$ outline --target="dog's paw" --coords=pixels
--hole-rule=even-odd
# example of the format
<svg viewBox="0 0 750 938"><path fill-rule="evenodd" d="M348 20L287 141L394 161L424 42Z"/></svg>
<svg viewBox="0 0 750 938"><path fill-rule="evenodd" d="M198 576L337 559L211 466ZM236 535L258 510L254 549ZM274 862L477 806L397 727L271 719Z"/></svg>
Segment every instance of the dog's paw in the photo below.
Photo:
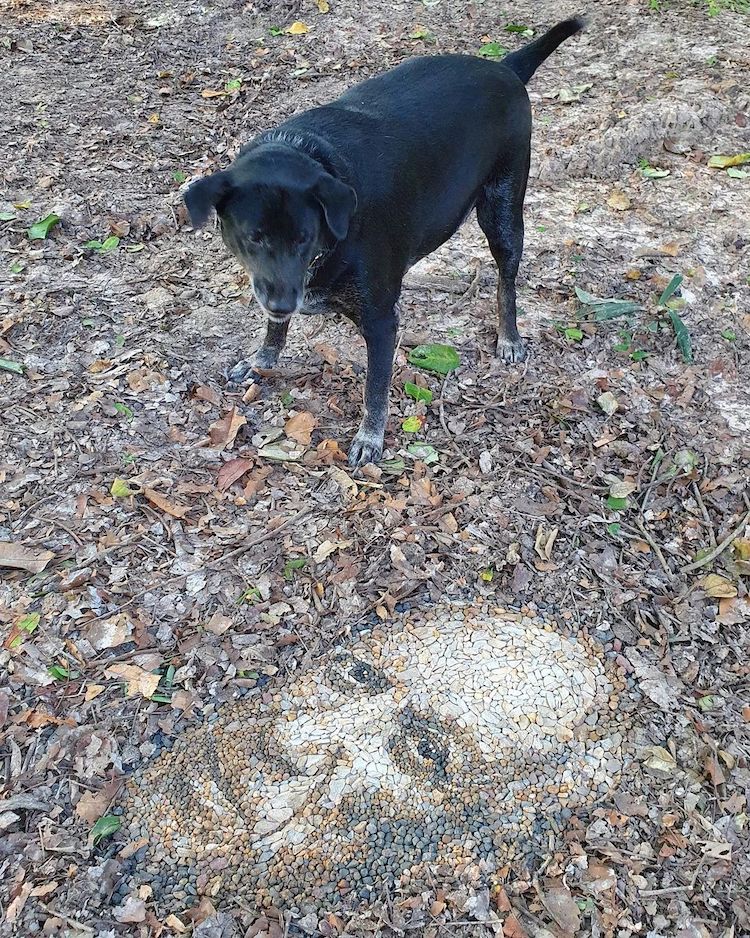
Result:
<svg viewBox="0 0 750 938"><path fill-rule="evenodd" d="M360 429L356 435L348 451L348 462L351 467L356 468L371 463L376 463L381 459L383 448L383 436L375 434L371 431Z"/></svg>
<svg viewBox="0 0 750 938"><path fill-rule="evenodd" d="M511 340L503 338L498 338L495 353L496 358L508 364L520 362L524 360L527 354L524 341L520 336L515 339Z"/></svg>
<svg viewBox="0 0 750 938"><path fill-rule="evenodd" d="M235 384L248 384L258 380L259 376L255 370L258 366L254 358L252 359L243 359L238 362L228 371L227 376L228 382Z"/></svg>

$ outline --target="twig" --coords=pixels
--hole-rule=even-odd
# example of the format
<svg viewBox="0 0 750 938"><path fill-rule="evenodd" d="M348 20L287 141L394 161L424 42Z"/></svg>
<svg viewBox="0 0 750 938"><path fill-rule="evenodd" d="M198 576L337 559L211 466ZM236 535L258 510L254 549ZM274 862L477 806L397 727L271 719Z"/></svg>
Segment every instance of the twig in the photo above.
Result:
<svg viewBox="0 0 750 938"><path fill-rule="evenodd" d="M447 381L450 373L447 373L444 377L441 389L439 401L439 415L442 427L452 446L466 467L470 466L470 462L461 451L452 434L447 425L444 409L444 394Z"/></svg>
<svg viewBox="0 0 750 938"><path fill-rule="evenodd" d="M640 518L635 519L635 525L654 552L662 568L668 577L672 579L674 575L669 567L659 546L645 528Z"/></svg>
<svg viewBox="0 0 750 938"><path fill-rule="evenodd" d="M750 510L748 510L736 528L720 543L716 547L703 557L684 566L680 570L681 573L688 573L707 565L715 559L727 549L735 539L739 536L750 519Z"/></svg>
<svg viewBox="0 0 750 938"><path fill-rule="evenodd" d="M312 512L314 506L308 506L287 519L275 528L256 538L243 544L219 558L204 566L203 569L216 569L217 565L221 565L227 560L239 556L266 541L272 539L279 533L290 525L301 520L305 516Z"/></svg>
<svg viewBox="0 0 750 938"><path fill-rule="evenodd" d="M74 919L44 903L39 904L49 914L65 922L68 926L91 936L94 936L94 929Z"/></svg>
<svg viewBox="0 0 750 938"><path fill-rule="evenodd" d="M712 547L715 547L717 543L714 528L701 494L699 486L694 480L691 484L693 492L700 509L708 530L710 540Z"/></svg>

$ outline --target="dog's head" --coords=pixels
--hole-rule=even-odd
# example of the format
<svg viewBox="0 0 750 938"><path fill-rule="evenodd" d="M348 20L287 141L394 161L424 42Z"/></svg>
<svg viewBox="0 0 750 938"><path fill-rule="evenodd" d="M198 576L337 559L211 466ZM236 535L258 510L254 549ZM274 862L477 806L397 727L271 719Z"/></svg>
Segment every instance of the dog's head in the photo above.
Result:
<svg viewBox="0 0 750 938"><path fill-rule="evenodd" d="M328 173L315 160L289 147L268 144L241 156L230 168L199 180L188 188L184 199L195 227L205 224L213 207L218 213L223 241L250 274L256 299L266 311L277 316L286 316L299 310L303 303L307 271L315 256L327 245L345 238L356 207L356 193L352 188Z"/></svg>

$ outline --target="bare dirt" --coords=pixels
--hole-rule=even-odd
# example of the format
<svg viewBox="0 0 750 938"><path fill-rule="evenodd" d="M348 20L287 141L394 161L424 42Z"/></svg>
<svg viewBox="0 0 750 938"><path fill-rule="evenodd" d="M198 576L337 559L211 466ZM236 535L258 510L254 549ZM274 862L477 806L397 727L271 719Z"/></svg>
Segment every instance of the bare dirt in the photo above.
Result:
<svg viewBox="0 0 750 938"><path fill-rule="evenodd" d="M184 180L222 166L248 137L413 54L477 50L489 38L513 49L523 41L506 23L542 28L577 10L564 2L331 4L324 14L313 1L112 4L21 0L2 4L0 111L2 174L0 358L24 366L23 375L0 369L0 663L0 783L0 934L91 935L280 935L298 930L294 913L230 903L218 913L206 899L188 916L161 921L147 893L126 895L121 880L129 846L116 831L92 843L96 820L114 815L122 777L226 700L309 666L325 649L372 619L386 623L397 602L475 597L569 618L617 655L641 698L637 769L628 784L555 842L541 870L487 880L474 868L444 869L430 891L394 894L303 926L330 935L674 935L683 938L750 935L748 827L750 780L749 566L750 313L747 210L750 179L707 166L710 156L750 152L750 22L730 11L711 18L699 3L598 2L585 36L565 44L531 81L536 133L519 299L532 355L524 366L500 367L491 359L495 268L474 221L411 274L402 299L403 332L394 379L385 466L352 479L343 458L360 414L363 347L347 325L330 320L298 323L283 366L248 400L225 389L224 369L259 343L261 324L245 280L214 232L192 232L178 197ZM423 340L454 344L462 366L444 381L408 365L407 350ZM573 290L637 301L644 309L630 318L597 321ZM684 277L672 309L689 331L695 361L686 362L659 296L676 273ZM62 219L45 240L29 240L26 229L52 212ZM402 388L415 379L435 392L431 405L415 404ZM403 418L425 417L417 435L401 430ZM280 32L297 20L310 28L300 35ZM120 238L109 252L84 245Z"/></svg>

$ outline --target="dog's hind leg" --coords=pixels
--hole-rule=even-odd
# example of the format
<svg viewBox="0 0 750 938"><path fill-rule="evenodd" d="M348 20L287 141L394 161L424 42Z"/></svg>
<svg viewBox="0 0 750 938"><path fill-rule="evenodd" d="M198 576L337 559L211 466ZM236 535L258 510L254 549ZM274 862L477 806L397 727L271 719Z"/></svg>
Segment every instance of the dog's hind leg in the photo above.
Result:
<svg viewBox="0 0 750 938"><path fill-rule="evenodd" d="M269 369L275 366L281 352L285 346L291 315L279 316L268 313L266 333L261 348L249 359L242 359L230 369L228 377L231 382L240 383L251 381L256 377L255 369Z"/></svg>
<svg viewBox="0 0 750 938"><path fill-rule="evenodd" d="M525 156L509 174L506 167L502 176L487 182L477 202L477 220L487 238L491 252L497 264L499 272L497 291L497 312L498 316L496 356L507 362L515 362L523 360L525 356L524 342L518 332L516 317L516 278L522 254L524 237L523 204L528 173L528 150Z"/></svg>

